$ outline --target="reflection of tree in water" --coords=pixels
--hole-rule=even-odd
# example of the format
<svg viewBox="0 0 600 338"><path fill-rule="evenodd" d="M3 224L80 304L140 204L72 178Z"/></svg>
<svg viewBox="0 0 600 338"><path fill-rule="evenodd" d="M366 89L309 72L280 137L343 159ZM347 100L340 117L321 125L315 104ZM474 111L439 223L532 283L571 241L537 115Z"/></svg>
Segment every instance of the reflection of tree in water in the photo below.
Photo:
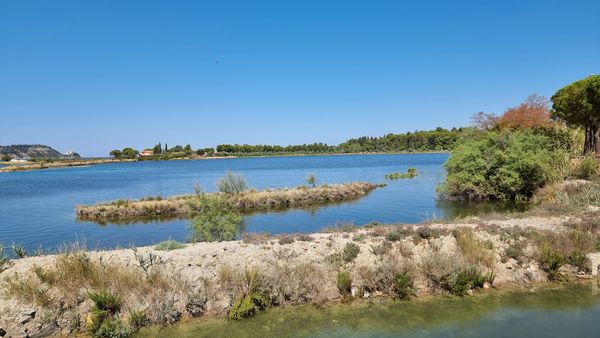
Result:
<svg viewBox="0 0 600 338"><path fill-rule="evenodd" d="M475 216L487 213L496 212L522 212L527 210L528 205L524 203L506 202L480 202L458 201L454 201L436 200L436 208L442 210L443 214L442 219L451 219L471 216Z"/></svg>

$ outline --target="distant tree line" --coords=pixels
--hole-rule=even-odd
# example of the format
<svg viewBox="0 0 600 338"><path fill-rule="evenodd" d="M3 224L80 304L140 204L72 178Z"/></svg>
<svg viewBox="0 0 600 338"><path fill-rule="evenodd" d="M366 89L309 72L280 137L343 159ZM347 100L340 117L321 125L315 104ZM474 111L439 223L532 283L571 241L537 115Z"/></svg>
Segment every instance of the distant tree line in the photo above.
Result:
<svg viewBox="0 0 600 338"><path fill-rule="evenodd" d="M391 133L381 137L366 137L352 138L338 145L329 145L325 143L319 143L283 146L275 145L221 144L217 146L216 150L220 153L238 154L283 153L351 153L374 152L403 152L426 151L447 151L453 149L455 143L472 128L453 128L450 130L442 128L437 128L434 130L409 132L402 134L393 134Z"/></svg>

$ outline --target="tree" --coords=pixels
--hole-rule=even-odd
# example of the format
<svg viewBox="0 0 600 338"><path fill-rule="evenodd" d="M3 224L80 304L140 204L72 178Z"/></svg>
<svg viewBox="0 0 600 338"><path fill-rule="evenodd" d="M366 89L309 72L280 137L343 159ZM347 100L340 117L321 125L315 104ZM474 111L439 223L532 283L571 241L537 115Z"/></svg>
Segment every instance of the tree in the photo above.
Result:
<svg viewBox="0 0 600 338"><path fill-rule="evenodd" d="M123 149L121 153L121 157L128 159L131 159L136 158L139 153L138 151L132 148L128 147L127 147Z"/></svg>
<svg viewBox="0 0 600 338"><path fill-rule="evenodd" d="M472 124L476 129L485 130L487 130L492 129L495 125L498 119L498 117L491 113L486 113L482 111L481 111L471 116Z"/></svg>
<svg viewBox="0 0 600 338"><path fill-rule="evenodd" d="M584 154L595 153L600 154L600 75L592 75L586 78L576 81L560 89L552 96L553 108L552 115L565 121L570 125L582 127L585 131Z"/></svg>
<svg viewBox="0 0 600 338"><path fill-rule="evenodd" d="M115 159L120 159L122 155L122 152L119 150L111 150L109 154Z"/></svg>
<svg viewBox="0 0 600 338"><path fill-rule="evenodd" d="M509 129L511 130L533 128L547 128L551 127L555 124L550 113L549 104L549 100L545 97L536 94L532 94L522 103L516 107L507 109L496 121L496 126L500 129Z"/></svg>
<svg viewBox="0 0 600 338"><path fill-rule="evenodd" d="M162 153L162 146L160 142L158 144L154 146L152 150L154 155L158 155Z"/></svg>
<svg viewBox="0 0 600 338"><path fill-rule="evenodd" d="M307 178L307 183L313 187L313 188L316 187L317 179L316 175L314 173L310 173L308 177Z"/></svg>

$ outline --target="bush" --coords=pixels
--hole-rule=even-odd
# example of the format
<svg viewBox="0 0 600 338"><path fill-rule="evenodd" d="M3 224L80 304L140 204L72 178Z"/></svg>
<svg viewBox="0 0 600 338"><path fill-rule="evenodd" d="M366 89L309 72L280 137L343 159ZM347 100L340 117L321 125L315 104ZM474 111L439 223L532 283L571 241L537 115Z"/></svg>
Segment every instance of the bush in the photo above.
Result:
<svg viewBox="0 0 600 338"><path fill-rule="evenodd" d="M93 301L94 305L94 309L97 310L106 311L108 314L113 315L120 311L121 305L122 304L121 299L118 295L113 294L107 291L103 291L101 292L89 292L88 297Z"/></svg>
<svg viewBox="0 0 600 338"><path fill-rule="evenodd" d="M422 239L427 239L436 238L440 237L440 232L438 229L432 228L428 226L423 226L418 228L415 235Z"/></svg>
<svg viewBox="0 0 600 338"><path fill-rule="evenodd" d="M148 319L146 315L143 311L139 310L134 310L129 313L128 320L129 325L132 329L137 330L142 327L145 326L148 321Z"/></svg>
<svg viewBox="0 0 600 338"><path fill-rule="evenodd" d="M229 318L238 320L252 316L257 312L269 306L268 298L261 294L262 293L254 292L249 294L239 297L234 304L232 308L229 312Z"/></svg>
<svg viewBox="0 0 600 338"><path fill-rule="evenodd" d="M392 242L399 241L402 239L402 235L401 233L396 231L392 231L386 235L386 239Z"/></svg>
<svg viewBox="0 0 600 338"><path fill-rule="evenodd" d="M104 338L115 337L125 337L129 335L127 331L120 320L114 316L120 311L122 302L119 296L107 291L103 291L99 292L89 292L88 296L94 303L90 317L89 329L94 337Z"/></svg>
<svg viewBox="0 0 600 338"><path fill-rule="evenodd" d="M348 263L354 260L358 255L360 251L360 247L356 243L350 242L345 245L342 256L343 261L347 263Z"/></svg>
<svg viewBox="0 0 600 338"><path fill-rule="evenodd" d="M528 200L536 190L549 182L560 180L566 176L569 167L568 160L571 147L568 130L557 128L556 129L509 131L502 132L488 131L480 134L469 139L454 149L446 164L447 176L445 182L437 188L441 198L452 199L481 200L515 200L519 201Z"/></svg>
<svg viewBox="0 0 600 338"><path fill-rule="evenodd" d="M476 237L471 229L465 228L456 228L453 232L457 245L465 257L468 262L474 265L482 264L490 268L495 264L495 253L490 246L492 242L485 242L477 238Z"/></svg>
<svg viewBox="0 0 600 338"><path fill-rule="evenodd" d="M352 279L349 272L343 271L342 272L338 272L337 277L337 286L338 290L342 296L346 297L350 295L351 294L352 280Z"/></svg>
<svg viewBox="0 0 600 338"><path fill-rule="evenodd" d="M27 252L23 244L13 242L11 246L11 248L14 254L17 258L23 258L27 256Z"/></svg>
<svg viewBox="0 0 600 338"><path fill-rule="evenodd" d="M242 175L233 173L229 171L221 178L217 182L217 186L219 191L226 194L238 194L243 192L248 189L247 183L245 179Z"/></svg>
<svg viewBox="0 0 600 338"><path fill-rule="evenodd" d="M168 251L185 248L185 245L177 241L169 239L169 240L159 242L155 247L155 250L162 251Z"/></svg>
<svg viewBox="0 0 600 338"><path fill-rule="evenodd" d="M577 178L589 180L596 178L600 175L600 163L592 157L587 156L583 158L577 167L575 174Z"/></svg>
<svg viewBox="0 0 600 338"><path fill-rule="evenodd" d="M452 294L459 296L465 296L469 290L477 288L482 288L485 283L493 284L495 277L494 273L482 274L478 268L474 267L468 268L459 268L443 278L443 287Z"/></svg>
<svg viewBox="0 0 600 338"><path fill-rule="evenodd" d="M130 336L131 332L125 327L120 319L116 318L111 318L102 321L99 327L93 332L93 336L97 338L122 338Z"/></svg>
<svg viewBox="0 0 600 338"><path fill-rule="evenodd" d="M414 296L414 288L412 276L407 272L399 272L394 275L394 291L398 299L405 300L410 300L411 297Z"/></svg>

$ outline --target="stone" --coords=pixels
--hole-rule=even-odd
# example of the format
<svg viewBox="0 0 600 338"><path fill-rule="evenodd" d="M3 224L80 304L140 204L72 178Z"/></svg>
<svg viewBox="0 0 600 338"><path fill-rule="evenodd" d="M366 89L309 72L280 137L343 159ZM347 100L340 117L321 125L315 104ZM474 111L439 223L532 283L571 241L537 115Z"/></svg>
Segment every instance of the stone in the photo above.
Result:
<svg viewBox="0 0 600 338"><path fill-rule="evenodd" d="M489 289L491 287L490 283L486 282L483 284L483 288L485 289Z"/></svg>
<svg viewBox="0 0 600 338"><path fill-rule="evenodd" d="M600 264L600 253L590 253L586 255L586 257L591 265L591 275L594 276L598 276L598 267Z"/></svg>
<svg viewBox="0 0 600 338"><path fill-rule="evenodd" d="M1 326L0 329L0 337L4 337L7 333Z"/></svg>
<svg viewBox="0 0 600 338"><path fill-rule="evenodd" d="M21 315L18 320L19 323L21 324L25 324L31 321L33 318L31 315Z"/></svg>

